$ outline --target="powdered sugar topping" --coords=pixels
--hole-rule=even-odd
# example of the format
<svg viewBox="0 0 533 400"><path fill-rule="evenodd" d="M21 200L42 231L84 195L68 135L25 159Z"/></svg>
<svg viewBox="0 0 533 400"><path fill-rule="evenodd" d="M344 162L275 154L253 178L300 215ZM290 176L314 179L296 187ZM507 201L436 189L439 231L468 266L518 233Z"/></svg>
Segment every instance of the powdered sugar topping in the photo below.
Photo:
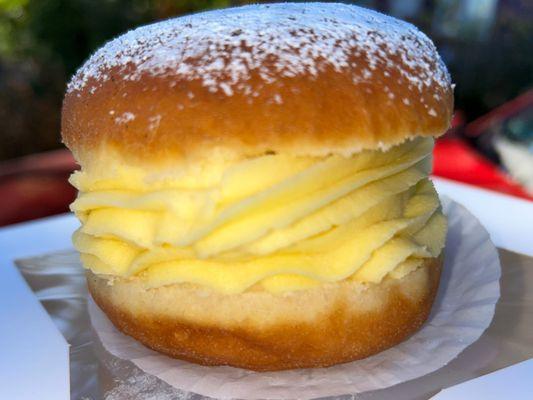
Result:
<svg viewBox="0 0 533 400"><path fill-rule="evenodd" d="M111 79L111 70L118 69L125 80L138 80L146 74L153 76L171 76L188 81L198 80L210 91L232 96L236 92L254 95L249 83L251 76L258 76L264 85L275 82L278 76L290 78L305 74L315 76L327 67L339 71L351 71L354 83L370 79L377 70L388 76L393 70L420 91L434 84L444 88L450 87L450 79L447 71L430 39L410 24L363 8L343 4L321 3L285 3L283 4L257 5L208 12L169 20L135 29L113 40L100 49L81 67L68 86L68 91L82 90L87 86L92 94L101 83ZM365 65L358 66L353 60L354 56L363 57ZM391 62L392 57L400 58L401 64Z"/></svg>

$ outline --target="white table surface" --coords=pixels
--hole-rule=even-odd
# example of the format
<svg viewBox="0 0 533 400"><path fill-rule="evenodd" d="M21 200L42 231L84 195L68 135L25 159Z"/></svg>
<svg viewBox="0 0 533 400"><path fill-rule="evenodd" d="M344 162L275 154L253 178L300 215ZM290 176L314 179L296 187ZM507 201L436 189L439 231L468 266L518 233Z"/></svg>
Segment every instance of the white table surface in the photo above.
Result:
<svg viewBox="0 0 533 400"><path fill-rule="evenodd" d="M65 214L59 216L11 226L0 229L0 399L21 399L60 400L69 398L69 380L68 345L14 266L13 259L25 257L71 248L70 235L78 224L73 216ZM496 246L533 256L533 203L523 200L442 179L434 178L438 191L465 205L486 226ZM533 376L533 360L529 360L517 367L511 367L443 391L435 398L439 399L453 391L453 398L481 398L488 384L498 387L506 387L506 398L526 398L530 390L529 379L514 379L512 386L505 384L512 377Z"/></svg>

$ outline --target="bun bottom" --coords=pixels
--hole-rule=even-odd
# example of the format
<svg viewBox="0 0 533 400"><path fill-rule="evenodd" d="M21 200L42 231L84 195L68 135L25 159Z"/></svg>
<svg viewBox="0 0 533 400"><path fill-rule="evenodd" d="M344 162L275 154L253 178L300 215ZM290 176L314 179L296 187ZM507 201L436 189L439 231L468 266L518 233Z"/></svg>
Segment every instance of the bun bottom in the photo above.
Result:
<svg viewBox="0 0 533 400"><path fill-rule="evenodd" d="M106 277L87 272L88 287L95 301L119 330L155 350L173 357L205 365L227 365L260 371L269 371L299 368L323 367L364 358L396 345L418 330L428 316L437 291L442 265L442 257L427 260L423 266L400 279L385 279L379 284L364 284L346 281L324 284L317 288L280 294L275 294L261 290L252 290L236 295L226 295L190 284L178 284L146 290L139 279L115 278L112 285Z"/></svg>

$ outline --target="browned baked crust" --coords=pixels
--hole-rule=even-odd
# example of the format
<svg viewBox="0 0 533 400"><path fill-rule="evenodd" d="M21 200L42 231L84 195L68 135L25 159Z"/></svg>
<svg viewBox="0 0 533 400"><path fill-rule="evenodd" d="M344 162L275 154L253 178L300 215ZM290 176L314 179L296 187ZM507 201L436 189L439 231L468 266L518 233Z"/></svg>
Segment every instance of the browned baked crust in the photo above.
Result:
<svg viewBox="0 0 533 400"><path fill-rule="evenodd" d="M107 279L87 271L87 278L90 291L97 304L102 308L117 328L151 348L174 357L206 365L228 365L261 371L328 366L367 357L397 344L419 329L428 316L437 291L443 257L436 259L429 259L423 266L400 279L387 279L379 284L364 285L347 281L324 285L319 288L278 295L263 291L251 291L236 295L224 295L190 285L176 285L147 290L136 280L117 279L110 286Z"/></svg>
<svg viewBox="0 0 533 400"><path fill-rule="evenodd" d="M231 13L204 14L141 28L112 42L98 51L74 77L64 100L62 119L62 139L82 164L89 162L97 150L111 146L132 163L154 163L207 157L216 149L228 150L240 156L253 156L272 151L304 155L347 154L365 149L386 148L416 136L438 136L448 129L453 111L453 93L448 73L431 41L411 25L353 6L339 4L331 5L294 4L289 7L280 5L245 7ZM276 11L276 22L267 26L246 24L247 19L257 17L268 19ZM298 43L289 56L283 46L290 46L290 40ZM256 50L262 46L270 53L266 57ZM320 18L311 17L319 7ZM274 41L277 48L267 47ZM168 56L160 58L158 51ZM198 54L190 51L198 47Z"/></svg>

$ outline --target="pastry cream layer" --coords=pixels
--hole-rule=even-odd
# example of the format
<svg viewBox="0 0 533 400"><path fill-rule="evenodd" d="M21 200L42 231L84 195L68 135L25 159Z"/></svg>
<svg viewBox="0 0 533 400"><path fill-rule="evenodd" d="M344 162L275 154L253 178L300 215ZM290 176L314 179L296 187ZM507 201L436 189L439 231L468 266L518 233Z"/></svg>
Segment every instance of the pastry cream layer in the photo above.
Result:
<svg viewBox="0 0 533 400"><path fill-rule="evenodd" d="M237 162L217 161L165 173L149 174L138 168L108 165L74 173L70 180L79 190L79 196L71 207L83 224L72 238L84 265L95 273L126 277L139 276L150 287L186 282L207 286L226 293L239 293L254 287L276 292L301 289L346 279L376 283L385 278L400 278L420 266L425 258L438 256L444 245L446 225L435 190L427 177L431 166L432 139L417 139L385 151L365 151L349 158L330 156L321 158L266 155Z"/></svg>

